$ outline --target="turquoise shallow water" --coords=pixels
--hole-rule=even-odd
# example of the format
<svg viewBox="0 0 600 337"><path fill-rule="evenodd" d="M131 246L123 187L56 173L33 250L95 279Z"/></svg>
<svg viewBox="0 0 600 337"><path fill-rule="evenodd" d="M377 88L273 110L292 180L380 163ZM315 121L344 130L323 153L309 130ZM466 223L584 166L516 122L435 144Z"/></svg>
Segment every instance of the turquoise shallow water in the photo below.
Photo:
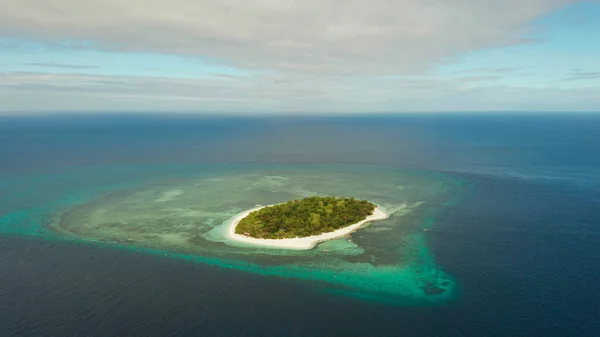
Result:
<svg viewBox="0 0 600 337"><path fill-rule="evenodd" d="M58 240L76 240L109 247L129 249L246 271L257 274L316 281L319 288L340 294L397 304L442 303L458 296L458 282L438 266L427 244L427 230L434 226L436 214L458 200L468 189L469 184L465 181L438 173L378 166L329 165L291 165L214 164L210 165L145 166L122 168L87 169L30 178L20 182L17 176L13 184L31 184L22 197L31 200L30 192L39 198L37 206L12 211L0 218L0 228L5 233L32 235ZM311 250L303 251L241 247L225 238L224 232L231 217L258 204L271 204L314 195L352 196L369 200L380 205L392 216L388 219L368 225L346 238L325 242ZM53 188L53 184L60 184L63 188Z"/></svg>

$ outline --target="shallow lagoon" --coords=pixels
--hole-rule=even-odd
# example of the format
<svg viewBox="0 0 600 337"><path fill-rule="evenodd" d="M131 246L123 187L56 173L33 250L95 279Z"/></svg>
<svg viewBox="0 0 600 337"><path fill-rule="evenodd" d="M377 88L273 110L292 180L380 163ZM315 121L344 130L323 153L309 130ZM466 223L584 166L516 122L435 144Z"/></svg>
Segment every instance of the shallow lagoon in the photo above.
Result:
<svg viewBox="0 0 600 337"><path fill-rule="evenodd" d="M118 179L96 179L83 190L63 194L61 202L47 209L50 219L44 228L33 229L25 232L57 239L68 239L159 254L262 274L325 282L315 283L320 289L356 297L403 305L442 303L457 296L457 281L440 269L427 246L427 232L435 223L435 216L462 196L468 185L464 181L433 172L409 170L387 167L335 165L325 166L221 164L217 165L185 166L156 169L141 169L139 173L120 174ZM241 246L226 239L224 233L231 217L251 207L307 197L313 195L352 196L369 200L380 205L391 215L389 219L367 225L347 238L325 242L308 251L299 251ZM128 176L129 180L116 182Z"/></svg>

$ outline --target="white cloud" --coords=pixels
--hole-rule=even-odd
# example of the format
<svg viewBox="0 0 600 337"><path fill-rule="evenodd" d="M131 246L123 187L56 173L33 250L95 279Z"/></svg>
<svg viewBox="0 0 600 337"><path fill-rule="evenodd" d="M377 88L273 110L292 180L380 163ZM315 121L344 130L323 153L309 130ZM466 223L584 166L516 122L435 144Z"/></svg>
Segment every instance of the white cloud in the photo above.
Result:
<svg viewBox="0 0 600 337"><path fill-rule="evenodd" d="M393 74L417 72L432 64L469 51L522 42L521 38L532 20L573 0L369 0L263 0L259 1L239 0L37 0L0 0L0 32L5 32L7 37L21 37L44 40L48 42L79 41L91 42L95 48L199 56L206 57L239 67L324 74Z"/></svg>
<svg viewBox="0 0 600 337"><path fill-rule="evenodd" d="M0 99L3 111L31 110L82 111L94 110L135 111L252 112L388 112L411 111L549 110L591 110L600 105L600 88L592 80L581 81L589 84L577 88L554 84L523 87L501 78L520 68L495 68L492 64L473 73L458 73L444 76L425 71L432 65L472 51L525 42L524 38L533 20L574 0L346 0L271 0L253 1L231 0L94 0L0 0L0 37L20 38L58 44L68 42L80 47L117 51L147 52L198 57L245 69L254 69L243 76L208 74L202 78L161 78L108 75L45 74L61 68L83 73L92 66L72 66L60 60L45 60L43 50L33 64L38 66L37 72L21 73L0 73ZM147 67L161 67L158 63Z"/></svg>
<svg viewBox="0 0 600 337"><path fill-rule="evenodd" d="M411 78L399 77L392 78L366 77L349 80L343 77L280 74L266 75L251 80L231 78L190 79L46 74L40 73L22 73L0 74L0 99L3 111L132 111L203 112L261 113L386 112L421 111L473 111L500 110L591 111L600 106L600 86L578 89L506 87L488 81L474 87L472 79Z"/></svg>

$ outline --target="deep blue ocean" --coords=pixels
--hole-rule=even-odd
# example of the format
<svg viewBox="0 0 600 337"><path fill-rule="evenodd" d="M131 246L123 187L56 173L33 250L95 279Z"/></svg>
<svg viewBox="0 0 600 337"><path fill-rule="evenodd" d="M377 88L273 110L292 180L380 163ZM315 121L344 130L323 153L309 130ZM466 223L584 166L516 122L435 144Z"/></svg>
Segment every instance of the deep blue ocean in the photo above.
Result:
<svg viewBox="0 0 600 337"><path fill-rule="evenodd" d="M0 116L0 220L0 282L0 336L440 336L600 336L600 114L506 114L437 114L382 116L317 117L205 117L186 115L100 115ZM222 163L242 165L269 164L341 164L386 166L438 172L469 181L473 188L457 203L444 209L426 238L436 263L460 283L458 298L439 305L398 306L315 290L311 282L274 276L267 276L124 249L116 249L73 241L62 241L28 234L31 217L47 218L47 206L76 192L138 179L143 175L158 177L165 166L172 167Z"/></svg>

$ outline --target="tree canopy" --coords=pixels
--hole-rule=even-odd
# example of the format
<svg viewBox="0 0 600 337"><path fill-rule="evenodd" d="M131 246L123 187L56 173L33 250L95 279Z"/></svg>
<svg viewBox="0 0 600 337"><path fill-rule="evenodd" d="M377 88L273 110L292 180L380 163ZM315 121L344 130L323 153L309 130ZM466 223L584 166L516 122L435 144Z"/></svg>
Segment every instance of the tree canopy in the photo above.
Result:
<svg viewBox="0 0 600 337"><path fill-rule="evenodd" d="M363 220L373 212L376 206L365 200L358 200L354 198L322 197L310 197L300 200L294 200L281 204L266 207L251 213L239 222L235 229L235 233L257 238L272 239L279 239L311 236L333 231L353 224Z"/></svg>

